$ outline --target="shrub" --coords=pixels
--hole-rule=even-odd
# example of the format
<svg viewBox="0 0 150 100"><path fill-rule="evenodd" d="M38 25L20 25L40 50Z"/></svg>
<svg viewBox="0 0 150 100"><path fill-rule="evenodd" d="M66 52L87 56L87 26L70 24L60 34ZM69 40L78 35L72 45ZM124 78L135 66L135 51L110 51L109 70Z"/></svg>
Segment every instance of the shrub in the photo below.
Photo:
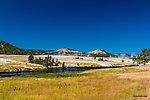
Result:
<svg viewBox="0 0 150 100"><path fill-rule="evenodd" d="M75 57L75 59L79 59L79 57Z"/></svg>
<svg viewBox="0 0 150 100"><path fill-rule="evenodd" d="M99 58L98 61L103 61L103 58Z"/></svg>

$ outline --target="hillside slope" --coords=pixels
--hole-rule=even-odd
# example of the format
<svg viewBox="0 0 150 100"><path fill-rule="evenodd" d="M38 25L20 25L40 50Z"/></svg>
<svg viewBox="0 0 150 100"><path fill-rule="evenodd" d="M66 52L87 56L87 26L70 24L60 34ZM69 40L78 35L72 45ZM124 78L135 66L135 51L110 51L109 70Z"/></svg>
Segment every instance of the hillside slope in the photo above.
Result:
<svg viewBox="0 0 150 100"><path fill-rule="evenodd" d="M62 48L60 49L59 49L55 51L54 52L54 53L63 54L81 54L85 52L76 51L68 48Z"/></svg>
<svg viewBox="0 0 150 100"><path fill-rule="evenodd" d="M49 54L56 54L54 53L58 54L73 55L87 56L89 55L93 56L94 54L94 56L99 55L107 55L110 54L106 51L101 49L90 51L92 52L82 52L75 50L74 50L67 48L63 48L53 51L55 50L41 50L25 49L21 49L10 44L3 41L0 41L0 54L4 54L15 55L25 55L34 54L38 55Z"/></svg>
<svg viewBox="0 0 150 100"><path fill-rule="evenodd" d="M100 49L96 50L94 50L90 52L87 53L94 54L107 54L109 53L104 50Z"/></svg>
<svg viewBox="0 0 150 100"><path fill-rule="evenodd" d="M5 54L18 55L27 55L32 53L30 52L29 52L23 49L21 49L10 44L3 41L0 41L0 54Z"/></svg>

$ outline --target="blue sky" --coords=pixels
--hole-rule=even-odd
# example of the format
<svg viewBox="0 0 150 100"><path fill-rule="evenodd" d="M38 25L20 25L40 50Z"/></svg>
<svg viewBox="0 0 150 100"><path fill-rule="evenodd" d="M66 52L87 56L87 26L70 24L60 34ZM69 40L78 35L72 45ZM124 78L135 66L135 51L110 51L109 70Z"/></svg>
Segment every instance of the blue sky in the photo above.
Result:
<svg viewBox="0 0 150 100"><path fill-rule="evenodd" d="M73 49L87 52L96 49L104 49L111 53L124 53L139 52L143 48L149 48L150 46L150 5L150 0L0 0L0 40L3 40L21 48L28 49L44 49L53 50L66 47Z"/></svg>

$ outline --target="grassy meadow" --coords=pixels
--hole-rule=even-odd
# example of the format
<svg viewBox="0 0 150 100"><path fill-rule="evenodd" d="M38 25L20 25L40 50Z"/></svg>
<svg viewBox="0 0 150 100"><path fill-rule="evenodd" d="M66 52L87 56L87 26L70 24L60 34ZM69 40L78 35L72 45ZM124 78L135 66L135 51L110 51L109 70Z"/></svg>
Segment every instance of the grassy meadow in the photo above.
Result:
<svg viewBox="0 0 150 100"><path fill-rule="evenodd" d="M120 78L115 74L120 73L140 72L141 70L134 68L116 68L114 69L105 69L93 70L82 72L61 73L49 73L34 75L26 75L11 77L0 78L0 99L3 100L132 100L136 99L137 100L142 100L134 97L132 96L136 95L146 95L147 93L145 88L144 85L142 85L141 81L123 78Z"/></svg>

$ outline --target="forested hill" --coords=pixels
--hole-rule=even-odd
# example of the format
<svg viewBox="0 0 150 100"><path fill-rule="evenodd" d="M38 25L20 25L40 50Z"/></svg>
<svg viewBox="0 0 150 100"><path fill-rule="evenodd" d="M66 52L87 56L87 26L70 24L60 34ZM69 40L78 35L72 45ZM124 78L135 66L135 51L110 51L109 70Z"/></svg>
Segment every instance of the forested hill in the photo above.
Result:
<svg viewBox="0 0 150 100"><path fill-rule="evenodd" d="M10 44L3 41L0 41L0 54L4 54L13 55L28 55L32 53L30 52L29 52L23 49L21 49Z"/></svg>

